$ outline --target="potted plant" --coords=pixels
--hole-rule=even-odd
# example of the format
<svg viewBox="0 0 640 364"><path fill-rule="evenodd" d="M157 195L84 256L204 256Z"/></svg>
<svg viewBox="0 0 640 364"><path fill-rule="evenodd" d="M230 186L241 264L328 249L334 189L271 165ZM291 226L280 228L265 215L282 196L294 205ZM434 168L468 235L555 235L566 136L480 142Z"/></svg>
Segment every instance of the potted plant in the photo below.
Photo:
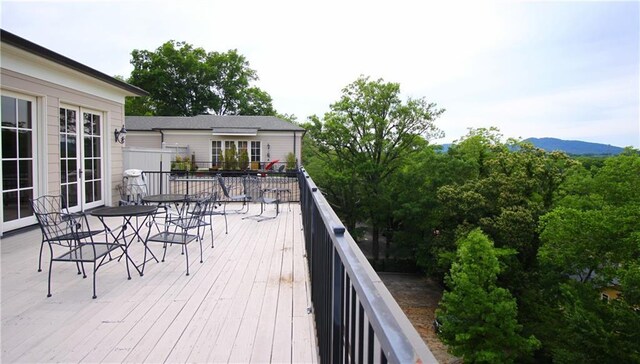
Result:
<svg viewBox="0 0 640 364"><path fill-rule="evenodd" d="M225 151L224 160L225 158L225 169L229 170L233 170L237 169L238 161L235 148L230 148Z"/></svg>
<svg viewBox="0 0 640 364"><path fill-rule="evenodd" d="M239 166L240 170L247 170L249 166L249 159L247 150L246 149L241 151L239 158Z"/></svg>
<svg viewBox="0 0 640 364"><path fill-rule="evenodd" d="M289 171L295 171L297 166L297 161L294 153L293 152L289 152L286 156L286 169Z"/></svg>

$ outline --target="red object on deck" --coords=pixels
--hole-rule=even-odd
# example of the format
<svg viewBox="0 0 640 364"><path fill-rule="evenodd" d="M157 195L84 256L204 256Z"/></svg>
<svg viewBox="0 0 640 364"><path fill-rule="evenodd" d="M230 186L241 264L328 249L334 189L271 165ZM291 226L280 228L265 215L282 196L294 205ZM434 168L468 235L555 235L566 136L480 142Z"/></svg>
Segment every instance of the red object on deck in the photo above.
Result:
<svg viewBox="0 0 640 364"><path fill-rule="evenodd" d="M279 162L279 160L274 160L267 164L267 167L266 165L265 170L267 170L267 171L272 169L274 164Z"/></svg>

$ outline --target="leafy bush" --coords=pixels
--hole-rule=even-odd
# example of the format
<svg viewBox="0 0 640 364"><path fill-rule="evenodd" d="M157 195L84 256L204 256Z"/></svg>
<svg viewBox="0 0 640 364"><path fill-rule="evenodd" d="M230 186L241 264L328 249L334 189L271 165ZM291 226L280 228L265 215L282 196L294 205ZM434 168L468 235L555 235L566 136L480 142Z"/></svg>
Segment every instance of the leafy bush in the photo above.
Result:
<svg viewBox="0 0 640 364"><path fill-rule="evenodd" d="M290 170L296 168L296 158L293 152L289 152L286 156L286 168Z"/></svg>
<svg viewBox="0 0 640 364"><path fill-rule="evenodd" d="M240 153L239 160L239 167L241 170L245 170L248 169L249 165L249 158L248 153L246 149L245 149Z"/></svg>

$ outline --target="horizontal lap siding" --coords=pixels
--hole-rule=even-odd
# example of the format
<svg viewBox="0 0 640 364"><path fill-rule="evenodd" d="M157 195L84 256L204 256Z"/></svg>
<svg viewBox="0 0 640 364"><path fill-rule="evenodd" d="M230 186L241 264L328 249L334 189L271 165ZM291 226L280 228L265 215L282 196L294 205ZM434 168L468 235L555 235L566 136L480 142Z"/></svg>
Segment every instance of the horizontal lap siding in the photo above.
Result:
<svg viewBox="0 0 640 364"><path fill-rule="evenodd" d="M105 172L111 171L111 181L104 181L111 186L111 201L105 200L105 204L114 203L118 198L115 187L122 179L122 145L115 143L113 137L113 130L118 129L123 125L124 105L85 93L2 68L2 88L38 98L38 107L37 116L40 129L44 125L41 119L43 107L46 118L46 130L47 156L43 157L47 167L46 186L46 191L40 191L41 194L47 193L52 194L60 193L60 174L59 127L59 107L61 103L87 108L105 113L104 118L106 123L104 140L111 148L111 166L105 166Z"/></svg>
<svg viewBox="0 0 640 364"><path fill-rule="evenodd" d="M129 147L156 148L161 148L162 146L161 135L158 133L153 133L145 134L137 133L133 134L129 132L126 137L125 145Z"/></svg>

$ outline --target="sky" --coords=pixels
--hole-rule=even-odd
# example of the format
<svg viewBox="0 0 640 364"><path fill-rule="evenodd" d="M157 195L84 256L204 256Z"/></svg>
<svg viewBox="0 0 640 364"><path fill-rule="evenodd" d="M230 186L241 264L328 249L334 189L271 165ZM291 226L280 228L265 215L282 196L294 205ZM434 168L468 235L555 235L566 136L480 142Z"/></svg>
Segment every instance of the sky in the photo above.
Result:
<svg viewBox="0 0 640 364"><path fill-rule="evenodd" d="M1 0L1 28L107 74L128 77L133 68L130 63L132 50L155 50L169 40L182 41L209 51L224 52L233 48L245 56L260 78L255 84L272 96L274 106L279 113L294 114L300 122L312 115L323 116L340 97L342 89L362 75L400 84L402 98L423 98L447 110L434 122L446 135L435 143L449 143L467 134L469 128L497 127L506 138L550 137L640 148L640 2L550 1L350 1L346 0L298 1L195 1L13 1Z"/></svg>

